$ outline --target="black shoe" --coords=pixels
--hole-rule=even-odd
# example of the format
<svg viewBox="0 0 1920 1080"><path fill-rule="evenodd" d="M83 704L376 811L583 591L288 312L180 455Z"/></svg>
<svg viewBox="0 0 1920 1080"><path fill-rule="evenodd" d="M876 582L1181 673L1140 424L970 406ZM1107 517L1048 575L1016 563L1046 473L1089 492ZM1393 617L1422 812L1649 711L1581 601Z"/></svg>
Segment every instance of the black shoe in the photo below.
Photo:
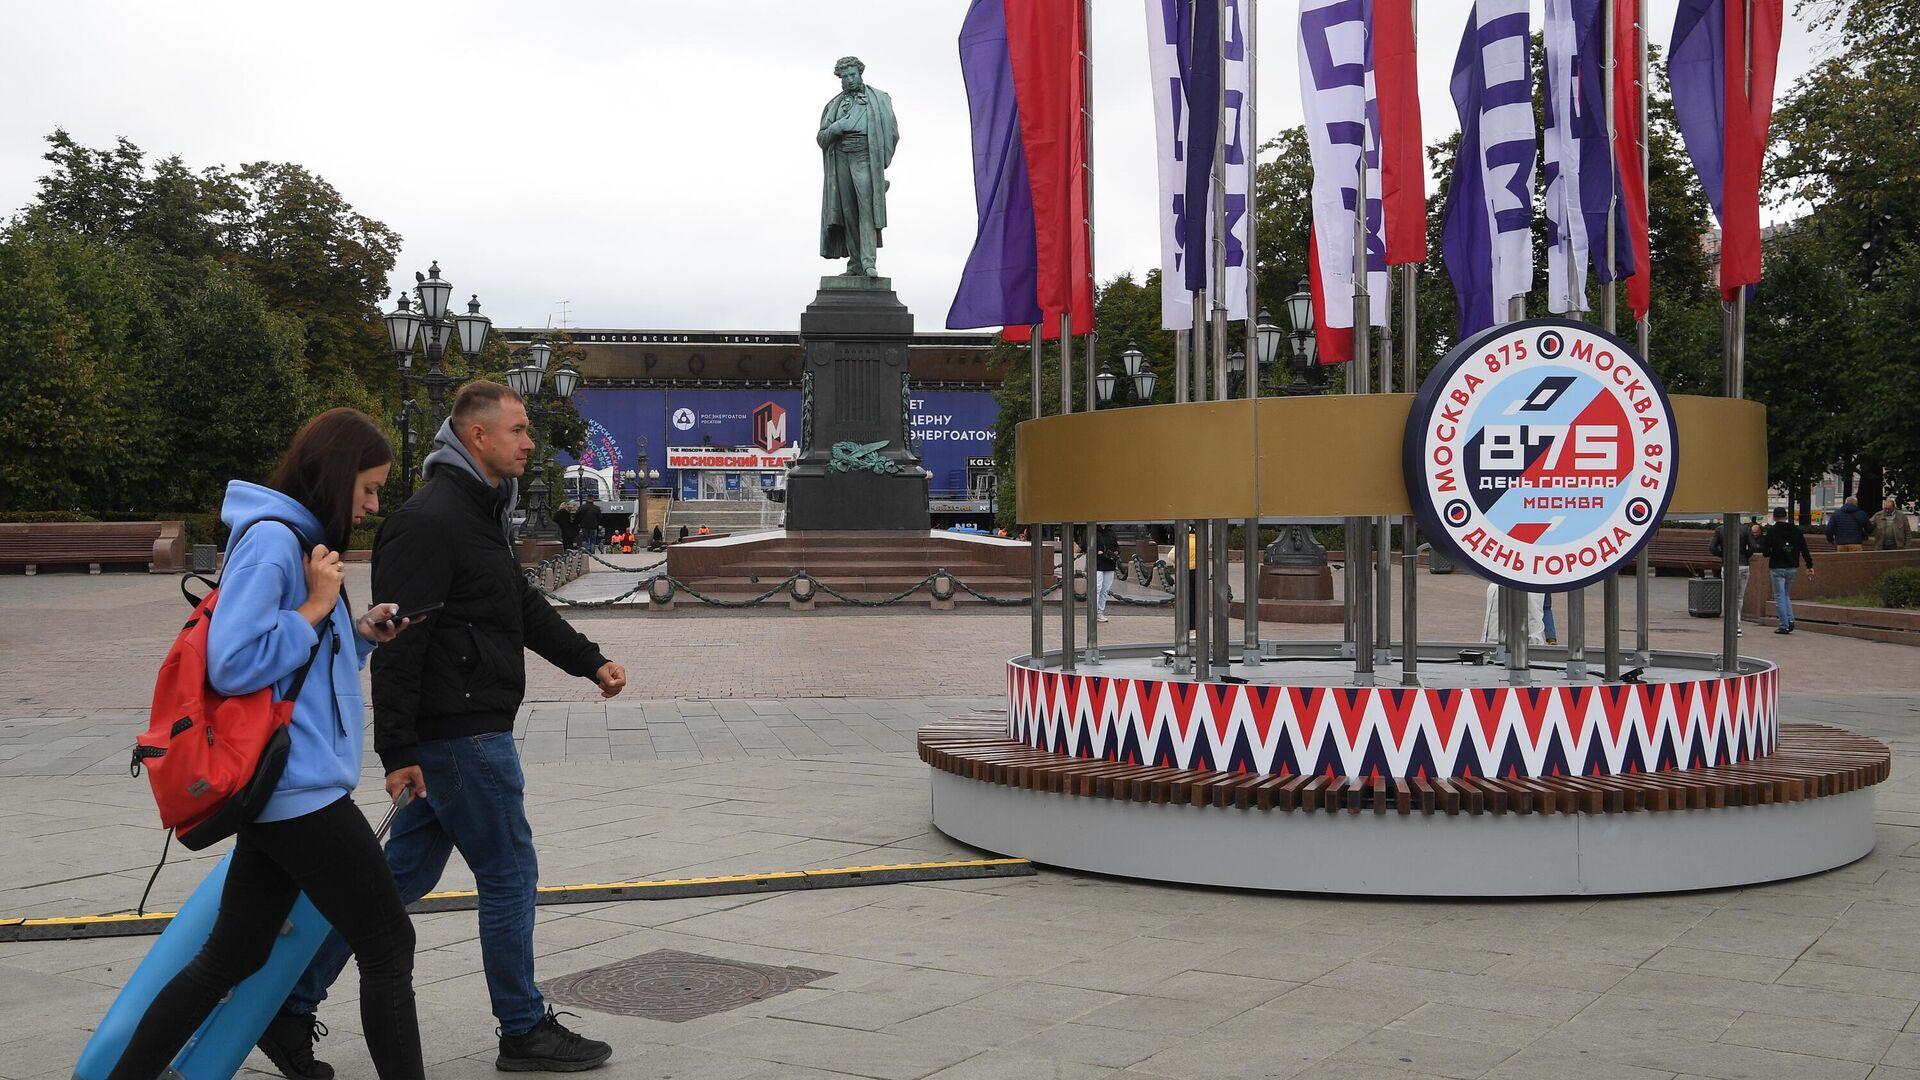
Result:
<svg viewBox="0 0 1920 1080"><path fill-rule="evenodd" d="M496 1069L504 1071L540 1071L563 1072L583 1071L600 1066L611 1057L611 1046L607 1043L586 1038L567 1029L557 1018L561 1015L577 1015L570 1013L557 1013L549 1006L546 1015L527 1032L516 1036L500 1034Z"/></svg>
<svg viewBox="0 0 1920 1080"><path fill-rule="evenodd" d="M1783 624L1776 628L1775 633L1780 635L1789 634L1791 631L1791 627L1787 625Z"/></svg>
<svg viewBox="0 0 1920 1080"><path fill-rule="evenodd" d="M258 1047L287 1080L333 1080L336 1071L327 1063L316 1059L312 1049L328 1031L315 1014L303 1014L281 1011L276 1014L257 1043Z"/></svg>

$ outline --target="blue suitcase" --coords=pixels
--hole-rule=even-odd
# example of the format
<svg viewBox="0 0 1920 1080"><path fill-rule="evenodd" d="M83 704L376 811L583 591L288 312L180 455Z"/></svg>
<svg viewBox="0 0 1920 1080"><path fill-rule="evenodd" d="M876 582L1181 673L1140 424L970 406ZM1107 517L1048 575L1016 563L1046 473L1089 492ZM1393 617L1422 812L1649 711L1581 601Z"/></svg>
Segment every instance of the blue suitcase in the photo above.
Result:
<svg viewBox="0 0 1920 1080"><path fill-rule="evenodd" d="M181 1050L161 1080L231 1080L319 948L331 928L303 892L297 899L264 966L238 985L213 1010ZM197 955L212 931L232 853L224 856L188 899L140 963L90 1039L74 1069L73 1080L104 1080L117 1064L134 1031L161 990ZM408 798L404 790L377 832L383 840L395 814Z"/></svg>

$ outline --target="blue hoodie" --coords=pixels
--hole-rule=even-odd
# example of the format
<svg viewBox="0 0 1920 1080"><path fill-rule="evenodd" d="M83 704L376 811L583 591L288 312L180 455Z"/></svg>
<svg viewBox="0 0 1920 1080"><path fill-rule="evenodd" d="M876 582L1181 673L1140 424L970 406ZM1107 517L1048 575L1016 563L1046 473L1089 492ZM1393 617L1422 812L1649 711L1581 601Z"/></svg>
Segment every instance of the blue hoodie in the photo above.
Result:
<svg viewBox="0 0 1920 1080"><path fill-rule="evenodd" d="M325 541L323 528L307 508L277 490L237 480L229 484L220 515L236 536L255 523L229 552L221 579L221 594L209 634L208 677L215 690L232 697L272 685L280 701L318 642L322 646L293 709L290 734L291 749L284 773L257 821L287 820L318 810L352 791L359 780L366 721L358 672L375 646L358 635L344 597L335 602L329 621L315 628L295 610L307 599L304 554ZM297 535L278 521L297 524Z"/></svg>

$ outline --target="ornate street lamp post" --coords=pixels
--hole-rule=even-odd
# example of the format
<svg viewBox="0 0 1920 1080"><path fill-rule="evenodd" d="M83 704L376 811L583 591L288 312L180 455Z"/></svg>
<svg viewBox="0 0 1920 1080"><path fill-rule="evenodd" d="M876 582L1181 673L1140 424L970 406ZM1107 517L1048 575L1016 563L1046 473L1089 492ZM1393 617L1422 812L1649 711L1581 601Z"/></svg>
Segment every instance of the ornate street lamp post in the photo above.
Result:
<svg viewBox="0 0 1920 1080"><path fill-rule="evenodd" d="M490 331L491 320L480 313L476 293L469 302L467 312L447 318L447 306L453 285L441 279L436 260L425 275L416 272L412 299L405 291L398 295L395 309L383 316L401 378L400 407L394 421L401 432L403 498L411 496L414 480L412 415L425 411L430 425L436 425L443 416L446 390L474 377L476 362ZM466 358L466 376L449 375L440 364L449 343ZM413 367L415 348L423 344L429 368L424 375L416 374ZM426 386L430 404L425 410L413 398L412 383L417 379ZM412 308L413 298L418 300L419 310Z"/></svg>
<svg viewBox="0 0 1920 1080"><path fill-rule="evenodd" d="M1279 391L1286 396L1302 396L1314 394L1318 390L1306 379L1317 350L1309 281L1302 278L1295 293L1285 300L1293 330L1290 339L1294 362L1295 377L1293 382ZM1327 565L1327 550L1313 537L1311 529L1300 523L1290 523L1283 527L1275 541L1266 548L1264 560L1269 566L1318 567ZM1269 316L1263 312L1256 330L1257 344L1263 358L1270 360L1278 350L1282 329L1271 324Z"/></svg>
<svg viewBox="0 0 1920 1080"><path fill-rule="evenodd" d="M549 416L555 401L571 397L578 385L580 373L567 363L552 372L552 393L548 393L544 385L553 350L547 342L537 340L528 347L528 363L507 372L508 385L526 402L531 428L538 443L544 420ZM549 480L547 474L550 466L545 448L535 445L541 465L528 484L523 505L528 509L519 534L524 538L550 539L558 535L558 529L552 522L548 507Z"/></svg>

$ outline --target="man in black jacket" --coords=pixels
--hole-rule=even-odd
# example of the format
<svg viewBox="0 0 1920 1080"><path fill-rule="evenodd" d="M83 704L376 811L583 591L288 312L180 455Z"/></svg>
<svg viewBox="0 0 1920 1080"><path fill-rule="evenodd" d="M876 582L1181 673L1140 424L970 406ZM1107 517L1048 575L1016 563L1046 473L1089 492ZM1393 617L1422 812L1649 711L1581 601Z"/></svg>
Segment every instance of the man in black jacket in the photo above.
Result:
<svg viewBox="0 0 1920 1080"><path fill-rule="evenodd" d="M602 512L593 496L589 495L585 499L577 517L582 549L589 553L598 552L600 545Z"/></svg>
<svg viewBox="0 0 1920 1080"><path fill-rule="evenodd" d="M596 1067L612 1054L608 1044L579 1036L560 1024L534 984L534 914L538 869L524 802L524 778L511 732L525 689L524 652L529 648L567 673L596 682L605 698L623 690L626 672L560 616L525 579L512 548L510 516L532 444L524 402L505 385L477 380L463 386L422 470L428 482L380 527L373 554L374 591L408 611L437 602L445 605L372 659L375 747L386 770L390 797L411 786L414 799L397 815L385 854L404 903L411 903L432 890L457 847L477 880L481 953L493 1011L499 1022L498 1068L511 1071L576 1071ZM312 1015L349 954L337 932L325 943L283 1008L282 1017L302 1017L318 1030ZM293 1080L329 1080L333 1069L314 1059L310 1045L262 1046Z"/></svg>
<svg viewBox="0 0 1920 1080"><path fill-rule="evenodd" d="M1814 573L1813 562L1806 539L1799 527L1791 522L1784 508L1776 508L1773 513L1773 524L1767 529L1764 539L1764 552L1768 557L1778 624L1775 633L1780 634L1792 633L1794 624L1790 590L1803 562L1810 577Z"/></svg>

